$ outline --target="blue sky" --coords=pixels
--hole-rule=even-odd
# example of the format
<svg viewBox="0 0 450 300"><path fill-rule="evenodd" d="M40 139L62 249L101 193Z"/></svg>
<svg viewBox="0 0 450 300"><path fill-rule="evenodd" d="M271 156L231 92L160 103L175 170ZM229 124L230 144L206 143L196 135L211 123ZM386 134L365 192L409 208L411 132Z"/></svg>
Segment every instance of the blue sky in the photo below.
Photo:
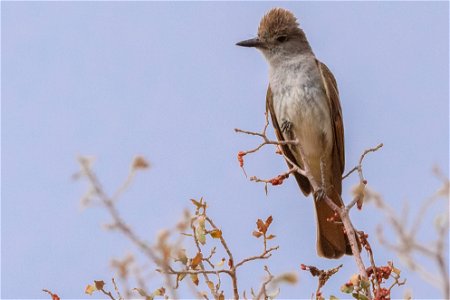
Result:
<svg viewBox="0 0 450 300"><path fill-rule="evenodd" d="M109 216L98 207L81 210L79 200L87 187L84 183L71 181L71 175L77 171L76 155L92 155L97 158L95 167L107 190L112 191L125 178L133 155L142 154L152 162L152 169L138 176L131 190L122 197L120 209L136 230L150 241L162 229L176 223L191 198L204 197L209 203L211 215L221 227L237 257L243 257L260 252L260 242L251 236L257 218L274 217L273 231L281 248L268 262L271 272L299 271L300 262L326 268L336 266L337 262L317 258L315 254L315 228L311 198L304 199L293 179L270 190L266 198L263 186L247 181L237 164L236 152L257 146L258 139L234 134L234 127L256 131L263 127L268 68L261 54L254 50L235 47L236 42L253 36L263 14L275 5L293 10L307 36L317 57L330 67L338 81L345 124L346 166L350 170L364 149L383 142L386 147L366 159L365 174L371 187L382 194L393 207L400 209L405 201L410 202L411 211L415 213L421 200L435 191L441 183L431 173L432 165L439 165L448 176L448 109L448 2L162 2L1 2L2 68L2 252L2 298L44 298L41 288L49 288L66 298L88 298L83 288L94 279L109 279L112 275L108 258L121 256L134 249L122 236L102 230L100 225L108 222ZM246 159L247 173L270 178L285 169L283 160L268 149ZM401 297L405 289L411 289L415 298L439 298L440 293L402 265L408 287L399 289L394 296ZM369 233L375 243L374 228L385 220L370 204L363 211L353 213L354 224ZM300 283L295 286L283 286L280 296L284 298L309 298L315 287L315 280L300 272ZM262 262L245 267L240 276L242 289L257 288L264 274ZM345 256L341 276L330 282L323 292L342 296L337 289L355 270L353 259ZM397 257L375 245L376 260L381 264ZM431 217L421 232L421 237L428 241L434 235ZM344 197L350 198L350 188L358 180L353 177L344 183Z"/></svg>

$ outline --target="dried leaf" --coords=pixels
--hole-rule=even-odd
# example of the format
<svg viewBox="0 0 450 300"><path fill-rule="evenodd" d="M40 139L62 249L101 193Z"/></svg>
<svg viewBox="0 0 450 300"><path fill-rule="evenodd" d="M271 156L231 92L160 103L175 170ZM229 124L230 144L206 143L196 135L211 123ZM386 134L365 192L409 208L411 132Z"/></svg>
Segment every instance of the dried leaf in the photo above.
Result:
<svg viewBox="0 0 450 300"><path fill-rule="evenodd" d="M392 267L392 273L393 271L396 275L400 275L401 271L401 270L393 266Z"/></svg>
<svg viewBox="0 0 450 300"><path fill-rule="evenodd" d="M345 283L347 284L342 285L340 289L341 292L348 294L352 293L354 289L354 286L351 284Z"/></svg>
<svg viewBox="0 0 450 300"><path fill-rule="evenodd" d="M225 295L224 297L223 290L222 292L219 296L219 300L225 300Z"/></svg>
<svg viewBox="0 0 450 300"><path fill-rule="evenodd" d="M98 290L102 290L103 289L105 284L104 281L94 281L96 289Z"/></svg>
<svg viewBox="0 0 450 300"><path fill-rule="evenodd" d="M226 260L225 258L221 258L223 259L215 265L218 267L222 267L224 264Z"/></svg>
<svg viewBox="0 0 450 300"><path fill-rule="evenodd" d="M290 284L294 284L298 282L297 274L293 272L289 272L291 273L285 273L280 275L275 278L274 282L281 282Z"/></svg>
<svg viewBox="0 0 450 300"><path fill-rule="evenodd" d="M197 236L198 241L203 245L207 244L206 243L206 235L204 234L204 230L203 232L199 232Z"/></svg>
<svg viewBox="0 0 450 300"><path fill-rule="evenodd" d="M198 201L194 199L190 199L193 204L199 209L203 207L205 205L201 202L203 202L203 198L201 198L200 201Z"/></svg>
<svg viewBox="0 0 450 300"><path fill-rule="evenodd" d="M190 274L191 279L193 283L197 286L198 286L199 282L198 275L196 274Z"/></svg>
<svg viewBox="0 0 450 300"><path fill-rule="evenodd" d="M186 277L186 273L181 273L183 274L178 274L177 277L177 281L181 281Z"/></svg>
<svg viewBox="0 0 450 300"><path fill-rule="evenodd" d="M230 269L233 267L233 262L230 258L228 261L228 265Z"/></svg>
<svg viewBox="0 0 450 300"><path fill-rule="evenodd" d="M274 217L270 216L266 219L265 224L266 228L268 229L271 224L273 220L273 218Z"/></svg>
<svg viewBox="0 0 450 300"><path fill-rule="evenodd" d="M352 192L354 199L356 199L358 209L362 209L363 201L364 203L365 193L365 186L364 182L360 182L359 184L353 187Z"/></svg>
<svg viewBox="0 0 450 300"><path fill-rule="evenodd" d="M367 300L370 299L366 296L360 293L353 293L352 295L355 299L362 300Z"/></svg>
<svg viewBox="0 0 450 300"><path fill-rule="evenodd" d="M371 282L368 280L366 280L362 279L361 282L361 286L363 289L367 289L371 287L370 286Z"/></svg>
<svg viewBox="0 0 450 300"><path fill-rule="evenodd" d="M183 264L186 265L188 261L188 257L186 255L186 250L184 249L180 249L178 253L178 257L177 261L179 261Z"/></svg>
<svg viewBox="0 0 450 300"><path fill-rule="evenodd" d="M260 232L264 234L265 232L266 234L267 228L264 222L260 219L258 219L256 223L259 233Z"/></svg>
<svg viewBox="0 0 450 300"><path fill-rule="evenodd" d="M337 296L331 295L330 296L329 300L339 300L339 298L335 297Z"/></svg>
<svg viewBox="0 0 450 300"><path fill-rule="evenodd" d="M79 156L78 159L79 163L88 168L88 169L92 169L91 168L96 159L96 157L92 156Z"/></svg>
<svg viewBox="0 0 450 300"><path fill-rule="evenodd" d="M196 227L195 231L197 240L203 245L206 243L206 235L205 222L205 218L206 217L202 216L198 218L198 227Z"/></svg>
<svg viewBox="0 0 450 300"><path fill-rule="evenodd" d="M162 287L157 289L152 293L152 295L157 296L163 296L165 293L165 289L166 288Z"/></svg>
<svg viewBox="0 0 450 300"><path fill-rule="evenodd" d="M197 220L198 220L199 227L202 227L200 228L205 229L205 220L206 220L205 216L201 215L203 216L199 216Z"/></svg>
<svg viewBox="0 0 450 300"><path fill-rule="evenodd" d="M148 296L145 290L140 288L133 288L133 290L135 290L141 295L139 296L147 297L148 297Z"/></svg>
<svg viewBox="0 0 450 300"><path fill-rule="evenodd" d="M265 238L268 240L270 240L276 237L275 235L271 234Z"/></svg>
<svg viewBox="0 0 450 300"><path fill-rule="evenodd" d="M279 287L278 289L269 293L267 293L267 297L270 299L275 299L279 294L281 290L280 289Z"/></svg>
<svg viewBox="0 0 450 300"><path fill-rule="evenodd" d="M222 231L218 229L215 229L211 231L210 234L212 238L216 238L217 239L222 237Z"/></svg>
<svg viewBox="0 0 450 300"><path fill-rule="evenodd" d="M91 294L98 289L94 288L96 287L92 285L87 285L85 289L85 293L89 295L93 295Z"/></svg>
<svg viewBox="0 0 450 300"><path fill-rule="evenodd" d="M353 274L350 279L349 281L354 285L352 286L359 286L359 284L361 280L361 278L359 274Z"/></svg>
<svg viewBox="0 0 450 300"><path fill-rule="evenodd" d="M202 299L209 299L208 297L208 293L205 291L199 291L198 294L199 298Z"/></svg>
<svg viewBox="0 0 450 300"><path fill-rule="evenodd" d="M214 291L215 289L214 283L211 281L206 281L206 283L208 286L210 290Z"/></svg>
<svg viewBox="0 0 450 300"><path fill-rule="evenodd" d="M261 237L263 234L262 233L257 231L253 231L252 235L256 237L257 238Z"/></svg>
<svg viewBox="0 0 450 300"><path fill-rule="evenodd" d="M201 252L198 252L196 256L192 259L191 264L192 269L195 269L201 262L203 258L203 256Z"/></svg>
<svg viewBox="0 0 450 300"><path fill-rule="evenodd" d="M141 169L141 170L149 168L149 164L147 160L144 157L140 156L136 156L133 161L132 166L133 169L137 170Z"/></svg>

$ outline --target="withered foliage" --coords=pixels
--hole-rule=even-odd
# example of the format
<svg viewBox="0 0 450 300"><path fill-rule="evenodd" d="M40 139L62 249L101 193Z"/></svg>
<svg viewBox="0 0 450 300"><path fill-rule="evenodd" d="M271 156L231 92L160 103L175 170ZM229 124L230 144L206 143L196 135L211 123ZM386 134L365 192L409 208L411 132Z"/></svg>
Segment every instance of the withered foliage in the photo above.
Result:
<svg viewBox="0 0 450 300"><path fill-rule="evenodd" d="M122 234L135 246L140 256L129 254L122 258L113 258L111 264L117 273L110 283L102 280L96 280L86 286L85 293L89 295L99 292L110 299L127 299L140 297L147 300L156 298L175 299L187 297L178 295L182 284L190 289L194 297L206 299L249 299L275 299L280 292L280 284L284 283L293 284L297 282L297 273L286 273L276 276L272 274L267 266L263 267L266 275L258 290L242 287L239 278L239 270L250 262L261 260L268 260L279 247L270 245L276 237L269 229L274 220L271 216L256 220L256 227L252 233L253 237L261 240L262 248L256 255L238 259L226 239L228 232L217 225L208 213L208 205L204 199L191 199L191 210L185 210L182 219L173 228L164 230L158 235L154 243L149 243L145 238L138 235L121 215L116 204L123 192L127 190L138 172L148 169L151 165L141 156L137 156L131 163L130 171L123 183L111 196L106 193L92 167L93 158L79 157L80 171L73 177L86 179L88 183L88 190L82 198L82 205L98 204L105 208L111 217L111 221L107 228ZM359 179L353 190L353 198L344 207L338 207L325 195L324 199L335 213L328 218L328 222L342 222L343 226L351 244L357 271L347 280L339 279L337 275L343 264L328 270L324 270L316 266L301 264L299 269L309 272L311 276L317 277L317 287L313 294L314 299L325 299L322 289L332 277L342 281L341 291L345 298L385 300L390 299L393 288L404 285L407 280L400 277L401 271L390 260L383 265L376 265L373 251L366 233L356 229L350 218L349 212L355 206L361 211L364 202L371 201L387 216L390 225L399 240L397 245L386 240L379 229L380 242L393 252L397 253L401 261L414 271L418 272L426 279L441 288L446 299L449 299L449 284L448 263L446 254L448 250L448 213L444 213L436 221L437 238L432 248L417 240L417 233L423 222L423 216L429 208L440 199L445 199L448 206L449 182L438 170L436 174L445 183L442 189L425 201L411 228L406 227L406 216L400 216L376 193L366 188L367 182L363 174L362 162L367 154L378 150L384 145L380 144L363 152L357 165L342 177L347 179L352 172L357 172ZM266 114L266 123L262 132L255 132L236 129L236 132L259 137L263 142L253 149L239 152L237 156L239 165L244 171L244 157L258 151L266 145L276 146L276 153L284 156L279 147L291 143L297 145L299 141L288 141L280 142L271 140L267 137L266 132L269 122ZM292 168L270 179L262 179L256 176L250 176L251 181L264 183L264 190L268 193L268 186L281 185L291 174L298 172L310 179L314 192L324 188L318 185L310 175L307 161L303 161L304 169L300 168L291 162ZM418 252L435 263L440 273L436 275L412 257ZM55 300L60 300L58 295L48 290L43 290ZM155 283L155 271L163 281L161 286ZM329 295L329 299L338 299L335 295ZM362 253L367 254L366 261L362 258ZM224 280L228 280L231 284L223 285ZM147 260L143 263L142 256Z"/></svg>
<svg viewBox="0 0 450 300"><path fill-rule="evenodd" d="M191 199L192 211L186 210L181 221L173 229L161 231L154 244L148 243L133 230L121 216L116 206L119 195L128 188L137 171L145 169L150 165L141 157L136 158L131 164L130 173L125 181L113 195L109 196L103 189L99 179L92 168L92 160L82 157L78 159L82 170L76 174L76 178L86 178L89 185L88 190L83 199L84 204L98 204L106 208L113 221L107 225L108 229L120 232L127 238L156 266L155 271L164 277L164 286L148 289L149 283L142 274L149 271L148 267L139 266L134 255L128 255L123 259L113 259L111 265L117 270L117 276L124 291L122 294L113 278L112 283L115 294L105 288L105 281L96 281L92 284L87 285L85 292L90 295L96 292L100 292L112 299L125 299L140 296L150 300L156 297L171 298L178 298L177 291L182 284L186 284L198 298L213 299L238 298L243 297L245 293L240 294L240 288L238 278L239 269L250 262L258 260L265 260L271 257L273 252L277 250L279 246L269 246L269 241L275 239L275 235L268 232L273 219L270 215L263 221L258 218L253 236L262 240L262 249L259 254L239 259L235 258L222 230L208 214L208 205L204 199ZM256 299L272 297L281 283L296 283L296 274L285 273L274 277L266 266L265 271L269 274L268 278L256 293L252 288L251 295ZM225 291L221 286L226 277L231 283L231 291ZM138 285L131 288L130 283L131 278ZM194 249L194 255L188 255L189 250ZM224 253L225 257L217 257L217 253Z"/></svg>

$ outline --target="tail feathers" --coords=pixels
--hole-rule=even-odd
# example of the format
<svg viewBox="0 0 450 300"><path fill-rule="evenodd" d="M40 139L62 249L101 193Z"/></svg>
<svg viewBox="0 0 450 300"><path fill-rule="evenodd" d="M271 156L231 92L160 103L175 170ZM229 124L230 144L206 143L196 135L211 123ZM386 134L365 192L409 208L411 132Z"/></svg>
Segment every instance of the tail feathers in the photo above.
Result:
<svg viewBox="0 0 450 300"><path fill-rule="evenodd" d="M343 225L326 220L334 215L333 210L328 205L324 199L314 199L316 209L317 231L317 249L318 255L324 257L332 259L336 259L341 257L345 254L352 255L352 251L347 237L343 229ZM341 206L343 205L342 199L336 191L332 190L328 195L336 205Z"/></svg>

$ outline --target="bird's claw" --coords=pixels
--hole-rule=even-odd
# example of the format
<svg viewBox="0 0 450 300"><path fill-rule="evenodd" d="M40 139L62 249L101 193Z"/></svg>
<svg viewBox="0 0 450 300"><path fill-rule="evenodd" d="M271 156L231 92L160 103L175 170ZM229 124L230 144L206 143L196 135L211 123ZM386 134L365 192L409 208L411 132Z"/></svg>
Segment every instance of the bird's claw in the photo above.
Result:
<svg viewBox="0 0 450 300"><path fill-rule="evenodd" d="M289 133L291 130L293 125L292 122L288 121L289 120L284 120L281 125L281 128L282 132Z"/></svg>
<svg viewBox="0 0 450 300"><path fill-rule="evenodd" d="M325 189L321 188L318 188L314 193L314 198L316 201L320 201L324 199L326 195Z"/></svg>

